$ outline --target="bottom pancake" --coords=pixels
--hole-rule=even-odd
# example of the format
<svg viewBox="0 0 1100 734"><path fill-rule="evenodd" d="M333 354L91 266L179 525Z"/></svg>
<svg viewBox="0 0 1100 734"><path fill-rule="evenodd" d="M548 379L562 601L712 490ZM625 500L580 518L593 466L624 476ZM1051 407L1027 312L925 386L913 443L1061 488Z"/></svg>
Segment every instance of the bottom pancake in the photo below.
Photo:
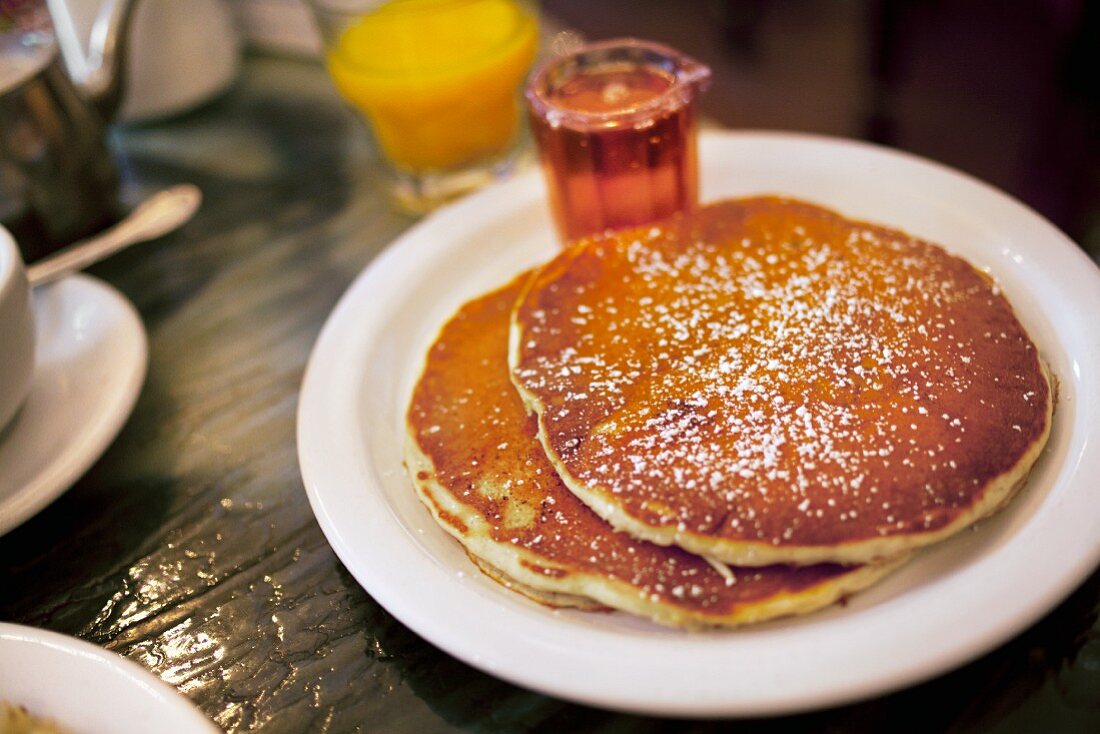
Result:
<svg viewBox="0 0 1100 734"><path fill-rule="evenodd" d="M509 313L523 283L522 277L503 288L466 304L444 327L432 347L408 408L407 464L419 496L442 527L456 538L493 578L530 588L528 596L550 604L585 606L587 600L679 627L732 626L816 610L872 583L903 562L897 559L879 564L847 567L835 564L730 568L678 549L637 540L612 528L564 487L538 442L536 418L529 416L512 385L507 366Z"/></svg>
<svg viewBox="0 0 1100 734"><path fill-rule="evenodd" d="M586 611L608 611L609 608L587 597L535 588L516 580L494 566L467 551L468 558L486 575L503 586L546 606L557 608L574 608Z"/></svg>

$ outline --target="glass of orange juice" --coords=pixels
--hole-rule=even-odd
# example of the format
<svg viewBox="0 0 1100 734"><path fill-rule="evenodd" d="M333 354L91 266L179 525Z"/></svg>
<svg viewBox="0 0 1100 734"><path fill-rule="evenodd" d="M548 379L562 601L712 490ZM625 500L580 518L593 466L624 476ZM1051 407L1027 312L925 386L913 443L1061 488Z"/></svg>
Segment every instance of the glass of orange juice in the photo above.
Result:
<svg viewBox="0 0 1100 734"><path fill-rule="evenodd" d="M367 123L394 176L396 200L407 209L422 213L512 171L523 137L521 92L538 47L537 17L532 4L518 0L313 0L312 4L324 39L326 65L339 92Z"/></svg>

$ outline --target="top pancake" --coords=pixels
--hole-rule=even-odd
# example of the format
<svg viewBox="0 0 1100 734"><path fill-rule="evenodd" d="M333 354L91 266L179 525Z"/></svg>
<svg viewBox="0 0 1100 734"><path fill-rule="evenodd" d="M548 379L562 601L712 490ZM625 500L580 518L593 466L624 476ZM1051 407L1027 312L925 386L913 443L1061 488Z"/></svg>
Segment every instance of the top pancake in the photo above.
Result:
<svg viewBox="0 0 1100 734"><path fill-rule="evenodd" d="M963 260L902 232L852 220L808 203L767 197L717 203L660 225L579 241L537 271L513 311L510 356L514 383L539 420L540 440L568 488L614 526L656 543L673 544L735 564L861 562L892 556L946 537L998 508L1011 497L1042 449L1051 426L1052 392L1044 364L998 287Z"/></svg>

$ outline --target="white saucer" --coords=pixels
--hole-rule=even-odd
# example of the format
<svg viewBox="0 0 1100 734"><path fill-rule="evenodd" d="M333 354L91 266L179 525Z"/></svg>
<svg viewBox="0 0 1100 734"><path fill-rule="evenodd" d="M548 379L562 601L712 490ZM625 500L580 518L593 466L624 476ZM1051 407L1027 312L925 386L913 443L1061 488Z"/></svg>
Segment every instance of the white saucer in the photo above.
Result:
<svg viewBox="0 0 1100 734"><path fill-rule="evenodd" d="M219 731L192 703L167 684L133 661L85 641L54 632L13 624L0 623L0 694L7 703L24 706L32 715L51 720L67 731L112 732L119 734L141 734L151 731L176 734L213 734Z"/></svg>
<svg viewBox="0 0 1100 734"><path fill-rule="evenodd" d="M54 500L82 476L107 448L131 413L143 383L147 364L147 340L141 320L131 303L114 288L88 275L72 275L52 284L36 288L33 299L36 323L36 366L28 398L14 420L0 434L0 536L20 524Z"/></svg>

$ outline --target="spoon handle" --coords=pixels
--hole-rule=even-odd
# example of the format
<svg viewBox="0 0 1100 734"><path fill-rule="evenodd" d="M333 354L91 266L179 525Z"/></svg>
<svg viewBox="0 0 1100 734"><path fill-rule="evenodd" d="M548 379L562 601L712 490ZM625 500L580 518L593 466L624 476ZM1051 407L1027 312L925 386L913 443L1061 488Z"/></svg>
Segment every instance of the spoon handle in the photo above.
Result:
<svg viewBox="0 0 1100 734"><path fill-rule="evenodd" d="M117 224L99 234L70 246L27 267L27 277L33 287L53 281L70 272L83 269L128 246L160 237L173 230L188 220L198 208L202 198L200 190L192 184L180 184L158 192L137 206L130 214Z"/></svg>

